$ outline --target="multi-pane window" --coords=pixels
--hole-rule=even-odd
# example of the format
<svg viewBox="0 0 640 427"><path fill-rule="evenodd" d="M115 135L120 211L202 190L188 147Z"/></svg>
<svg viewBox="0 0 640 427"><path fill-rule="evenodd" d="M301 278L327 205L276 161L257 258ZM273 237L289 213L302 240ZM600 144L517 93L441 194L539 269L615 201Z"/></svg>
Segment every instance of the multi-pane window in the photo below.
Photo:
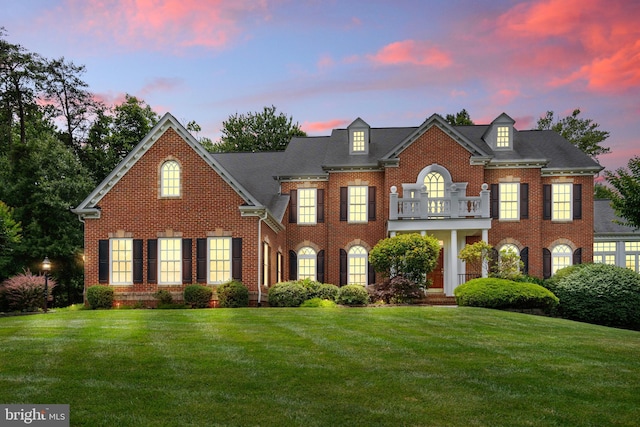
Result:
<svg viewBox="0 0 640 427"><path fill-rule="evenodd" d="M110 259L110 276L111 278L110 283L114 285L123 285L132 284L133 280L132 276L133 266L133 258L132 239L126 238L117 238L113 239L110 239L111 248L110 249L111 254Z"/></svg>
<svg viewBox="0 0 640 427"><path fill-rule="evenodd" d="M428 197L433 198L443 198L445 195L445 186L444 177L440 173L436 172L431 172L426 175L424 182L428 193Z"/></svg>
<svg viewBox="0 0 640 427"><path fill-rule="evenodd" d="M348 186L348 208L349 222L367 222L367 200L368 186Z"/></svg>
<svg viewBox="0 0 640 427"><path fill-rule="evenodd" d="M263 267L263 285L270 286L270 273L269 269L270 265L270 258L269 260L270 252L270 248L268 242L263 242L263 258L262 260L263 264L262 269Z"/></svg>
<svg viewBox="0 0 640 427"><path fill-rule="evenodd" d="M554 274L559 270L565 267L572 265L572 253L571 248L567 245L561 244L554 247L551 253L552 255L552 274Z"/></svg>
<svg viewBox="0 0 640 427"><path fill-rule="evenodd" d="M500 183L499 188L499 198L500 202L499 211L499 219L514 220L519 219L519 183Z"/></svg>
<svg viewBox="0 0 640 427"><path fill-rule="evenodd" d="M181 283L181 259L182 239L178 238L163 238L159 240L159 284L177 284Z"/></svg>
<svg viewBox="0 0 640 427"><path fill-rule="evenodd" d="M305 279L316 280L316 263L317 259L315 250L310 247L302 247L298 252L297 261L298 259L298 279L300 280Z"/></svg>
<svg viewBox="0 0 640 427"><path fill-rule="evenodd" d="M180 196L180 188L181 184L180 167L177 161L170 160L164 163L161 168L161 197L176 197Z"/></svg>
<svg viewBox="0 0 640 427"><path fill-rule="evenodd" d="M298 224L316 224L316 188L305 188L298 190Z"/></svg>
<svg viewBox="0 0 640 427"><path fill-rule="evenodd" d="M366 249L361 246L353 246L348 252L348 284L367 285L367 263L368 255Z"/></svg>
<svg viewBox="0 0 640 427"><path fill-rule="evenodd" d="M552 185L552 220L558 220L563 221L572 219L572 213L571 209L572 205L572 183L559 183Z"/></svg>
<svg viewBox="0 0 640 427"><path fill-rule="evenodd" d="M208 283L211 284L223 283L231 280L232 272L232 237L210 237L208 241L209 248L208 253L208 263L209 267L208 272Z"/></svg>
<svg viewBox="0 0 640 427"><path fill-rule="evenodd" d="M614 265L616 264L616 242L594 242L593 251L593 263L600 263Z"/></svg>
<svg viewBox="0 0 640 427"><path fill-rule="evenodd" d="M625 247L626 267L631 269L637 272L640 272L640 242L635 241L633 242L625 242Z"/></svg>
<svg viewBox="0 0 640 427"><path fill-rule="evenodd" d="M509 146L509 127L505 126L499 126L497 129L497 138L496 147L499 148L508 148Z"/></svg>
<svg viewBox="0 0 640 427"><path fill-rule="evenodd" d="M363 131L353 131L352 136L353 146L352 151L355 152L361 152L365 151L365 132Z"/></svg>
<svg viewBox="0 0 640 427"><path fill-rule="evenodd" d="M283 256L281 252L277 252L276 257L276 283L282 282L283 262Z"/></svg>

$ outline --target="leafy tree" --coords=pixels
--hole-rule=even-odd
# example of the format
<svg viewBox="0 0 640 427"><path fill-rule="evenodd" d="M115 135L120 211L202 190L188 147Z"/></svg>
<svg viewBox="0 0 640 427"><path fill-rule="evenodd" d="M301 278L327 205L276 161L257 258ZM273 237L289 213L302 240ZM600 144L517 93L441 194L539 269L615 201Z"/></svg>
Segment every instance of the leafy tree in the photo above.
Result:
<svg viewBox="0 0 640 427"><path fill-rule="evenodd" d="M22 228L20 223L13 218L13 209L6 205L4 202L0 201L0 281L2 277L7 277L12 273L6 269L11 263L11 255L21 240L21 236Z"/></svg>
<svg viewBox="0 0 640 427"><path fill-rule="evenodd" d="M596 183L594 186L594 198L597 199L609 199L609 200L613 199L614 195L612 189L605 185Z"/></svg>
<svg viewBox="0 0 640 427"><path fill-rule="evenodd" d="M609 183L617 190L611 193L612 199L612 205L618 216L625 219L619 223L640 229L640 157L637 156L629 160L628 165L629 170L622 168L617 169L615 173L609 171L605 171L605 175Z"/></svg>
<svg viewBox="0 0 640 427"><path fill-rule="evenodd" d="M467 269L467 273L474 273L480 275L484 271L488 271L488 267L491 260L492 246L486 242L481 240L472 244L464 246L459 252L458 257L465 262L468 267Z"/></svg>
<svg viewBox="0 0 640 427"><path fill-rule="evenodd" d="M608 138L610 134L608 131L603 131L598 129L600 125L591 119L578 118L582 110L576 108L570 116L562 118L556 117L553 111L548 111L544 117L539 118L537 125L537 130L552 130L557 132L585 153L594 158L600 155L610 152L610 148L601 146L601 142Z"/></svg>
<svg viewBox="0 0 640 427"><path fill-rule="evenodd" d="M296 136L306 136L306 133L301 130L298 123L294 124L292 118L286 116L282 113L276 114L276 106L267 107L261 112L250 113L246 115L237 113L223 122L222 135L220 142L214 145L214 151L219 152L252 152L284 150L292 138Z"/></svg>
<svg viewBox="0 0 640 427"><path fill-rule="evenodd" d="M463 126L474 125L474 123L471 119L469 114L466 109L462 109L461 111L455 114L447 114L445 119L448 123L454 126Z"/></svg>
<svg viewBox="0 0 640 427"><path fill-rule="evenodd" d="M499 259L492 276L504 279L513 280L518 280L523 276L522 271L524 264L521 260L520 256L515 252L510 250L502 249L499 254Z"/></svg>
<svg viewBox="0 0 640 427"><path fill-rule="evenodd" d="M435 237L427 235L423 236L416 233L403 234L381 240L376 245L370 252L369 261L375 270L390 279L401 275L422 287L427 287L426 277L436 266L440 250L439 243Z"/></svg>

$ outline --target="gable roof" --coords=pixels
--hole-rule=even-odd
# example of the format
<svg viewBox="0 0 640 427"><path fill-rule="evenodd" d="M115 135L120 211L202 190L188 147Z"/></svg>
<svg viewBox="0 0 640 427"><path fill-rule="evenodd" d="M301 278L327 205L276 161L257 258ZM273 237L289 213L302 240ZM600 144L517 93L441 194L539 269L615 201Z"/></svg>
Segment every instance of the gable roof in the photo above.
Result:
<svg viewBox="0 0 640 427"><path fill-rule="evenodd" d="M607 236L616 235L633 235L640 236L640 232L632 227L618 223L622 219L616 215L615 211L611 205L611 200L607 199L594 199L594 231L595 235Z"/></svg>

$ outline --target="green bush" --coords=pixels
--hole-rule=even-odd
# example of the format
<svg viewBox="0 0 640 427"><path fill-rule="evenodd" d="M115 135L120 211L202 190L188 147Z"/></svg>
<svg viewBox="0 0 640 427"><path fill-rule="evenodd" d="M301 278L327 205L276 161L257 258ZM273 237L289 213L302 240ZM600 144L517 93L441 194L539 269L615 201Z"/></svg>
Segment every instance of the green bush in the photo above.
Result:
<svg viewBox="0 0 640 427"><path fill-rule="evenodd" d="M576 264L569 266L565 267L557 271L554 275L547 279L546 278L541 285L548 289L555 294L557 285L560 281L572 274L576 272L588 264Z"/></svg>
<svg viewBox="0 0 640 427"><path fill-rule="evenodd" d="M164 289L159 289L161 290L156 291L153 295L154 298L159 300L159 304L165 305L169 305L173 303L173 298L171 294L168 290Z"/></svg>
<svg viewBox="0 0 640 427"><path fill-rule="evenodd" d="M599 264L584 264L582 267L558 281L555 286L556 294L560 299L559 314L565 318L591 323L609 326L640 330L640 275L629 269L611 265Z"/></svg>
<svg viewBox="0 0 640 427"><path fill-rule="evenodd" d="M203 285L193 284L185 287L184 292L184 299L185 303L190 305L193 308L208 308L210 305L210 303L213 293L212 289Z"/></svg>
<svg viewBox="0 0 640 427"><path fill-rule="evenodd" d="M368 304L369 300L369 294L366 288L361 285L354 285L347 285L339 288L338 293L336 297L336 303L338 304L352 306L364 305Z"/></svg>
<svg viewBox="0 0 640 427"><path fill-rule="evenodd" d="M313 307L328 308L335 307L338 305L332 300L327 299L323 299L316 297L314 297L303 302L300 306L301 307Z"/></svg>
<svg viewBox="0 0 640 427"><path fill-rule="evenodd" d="M220 307L227 308L248 307L249 303L249 293L248 288L238 281L233 280L218 286L217 293Z"/></svg>
<svg viewBox="0 0 640 427"><path fill-rule="evenodd" d="M495 278L481 278L471 280L462 285L457 287L454 292L458 306L471 306L502 309L542 309L546 311L551 311L558 303L558 299L553 293L541 286L536 284L523 282L515 282L510 280Z"/></svg>
<svg viewBox="0 0 640 427"><path fill-rule="evenodd" d="M388 304L410 304L424 297L424 294L418 285L414 282L402 276L396 276L393 278L376 284L370 287L369 290L370 296L372 301L382 301Z"/></svg>
<svg viewBox="0 0 640 427"><path fill-rule="evenodd" d="M288 282L284 282L278 283L269 289L268 298L269 307L299 307L304 301L308 299L308 288L303 285L300 281L290 281Z"/></svg>
<svg viewBox="0 0 640 427"><path fill-rule="evenodd" d="M317 298L329 300L334 301L338 292L338 287L332 284L327 284L314 281L307 279L299 281L307 290L307 299Z"/></svg>
<svg viewBox="0 0 640 427"><path fill-rule="evenodd" d="M92 309L111 309L113 305L114 297L114 291L111 287L104 285L95 285L88 288L86 293L86 297L89 304Z"/></svg>

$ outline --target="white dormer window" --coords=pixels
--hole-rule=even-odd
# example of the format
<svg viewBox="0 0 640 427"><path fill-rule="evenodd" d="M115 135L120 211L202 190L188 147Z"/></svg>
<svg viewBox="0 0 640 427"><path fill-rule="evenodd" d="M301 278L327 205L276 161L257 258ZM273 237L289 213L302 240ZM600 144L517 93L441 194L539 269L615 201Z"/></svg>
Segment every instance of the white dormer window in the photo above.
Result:
<svg viewBox="0 0 640 427"><path fill-rule="evenodd" d="M370 128L368 124L361 119L358 118L348 126L349 150L349 154L354 155L365 155L369 153L370 133Z"/></svg>
<svg viewBox="0 0 640 427"><path fill-rule="evenodd" d="M505 126L498 126L497 129L497 136L496 147L499 148L509 148L510 144L509 129L509 127Z"/></svg>
<svg viewBox="0 0 640 427"><path fill-rule="evenodd" d="M359 152L365 152L365 132L363 131L353 131L353 137L352 135L353 143L352 150L354 153Z"/></svg>

